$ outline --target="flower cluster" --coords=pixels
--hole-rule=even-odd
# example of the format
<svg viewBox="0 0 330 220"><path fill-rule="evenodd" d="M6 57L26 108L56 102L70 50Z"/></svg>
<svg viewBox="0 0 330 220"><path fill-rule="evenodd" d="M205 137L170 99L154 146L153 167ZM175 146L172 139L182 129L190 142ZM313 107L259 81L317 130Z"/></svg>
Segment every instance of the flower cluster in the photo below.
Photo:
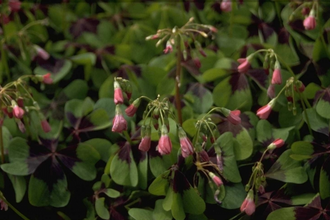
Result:
<svg viewBox="0 0 330 220"><path fill-rule="evenodd" d="M264 170L263 166L262 161L265 155L268 151L272 152L274 149L282 147L285 143L284 140L280 139L276 139L268 145L266 149L264 151L259 161L255 163L254 167L252 169L252 173L250 177L249 182L246 184L245 189L248 193L247 197L245 199L241 205L240 210L248 215L252 215L255 211L255 209L254 194L255 190L261 194L265 193L266 178L264 174Z"/></svg>
<svg viewBox="0 0 330 220"><path fill-rule="evenodd" d="M203 57L206 57L206 54L203 49L200 42L196 39L195 35L196 33L204 37L208 37L210 35L217 32L216 28L210 25L208 25L193 23L194 18L190 18L188 22L180 28L176 27L172 29L167 28L158 30L156 34L152 35L146 37L146 40L152 40L159 39L155 46L158 46L166 41L166 45L163 51L165 54L169 53L173 51L173 47L176 46L182 55L184 60L187 60L187 56L188 52L186 51L190 51L193 61L196 67L199 68L201 67L201 63L197 55L191 48L190 44L188 42L189 38L191 38L195 47ZM223 4L224 10L231 10L231 1L224 0Z"/></svg>
<svg viewBox="0 0 330 220"><path fill-rule="evenodd" d="M0 125L1 127L6 116L14 119L19 129L23 133L25 133L25 117L29 117L29 112L33 110L37 112L40 120L40 124L42 129L45 133L50 132L51 128L44 116L41 114L39 105L33 98L25 81L23 80L30 78L36 82L41 82L47 84L51 84L52 80L49 72L48 74L35 76L28 76L28 75L20 77L17 81L14 81L5 85L4 87L0 87L0 106L2 111L0 111Z"/></svg>

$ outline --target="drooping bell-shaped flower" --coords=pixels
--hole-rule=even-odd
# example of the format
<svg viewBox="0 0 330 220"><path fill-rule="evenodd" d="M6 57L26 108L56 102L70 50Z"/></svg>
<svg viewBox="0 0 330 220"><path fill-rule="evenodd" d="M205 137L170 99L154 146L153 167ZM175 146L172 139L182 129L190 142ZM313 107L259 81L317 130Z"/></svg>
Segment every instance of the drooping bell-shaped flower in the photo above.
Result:
<svg viewBox="0 0 330 220"><path fill-rule="evenodd" d="M15 118L22 119L25 112L24 111L24 110L15 103L13 107L13 115Z"/></svg>
<svg viewBox="0 0 330 220"><path fill-rule="evenodd" d="M225 12L230 12L232 9L232 5L231 0L223 0L220 5L221 10Z"/></svg>
<svg viewBox="0 0 330 220"><path fill-rule="evenodd" d="M170 139L168 135L168 130L166 125L164 124L162 124L161 131L161 136L158 143L158 151L161 155L170 154L172 149L172 144Z"/></svg>
<svg viewBox="0 0 330 220"><path fill-rule="evenodd" d="M241 114L240 110L232 110L234 111L230 111L229 115L227 116L227 120L232 123L232 124L237 125L241 123L240 112Z"/></svg>
<svg viewBox="0 0 330 220"><path fill-rule="evenodd" d="M51 77L51 73L48 73L42 76L42 83L47 84L52 84L53 83L53 79Z"/></svg>
<svg viewBox="0 0 330 220"><path fill-rule="evenodd" d="M138 149L142 151L146 151L145 152L149 150L151 145L151 129L150 125L144 126L144 124L141 128L141 136L142 138L140 143Z"/></svg>
<svg viewBox="0 0 330 220"><path fill-rule="evenodd" d="M140 104L140 98L139 98L135 100L130 106L126 108L125 113L128 115L126 116L133 117L137 110Z"/></svg>
<svg viewBox="0 0 330 220"><path fill-rule="evenodd" d="M278 84L278 85L282 83L282 79L281 74L280 65L278 61L277 60L274 67L273 76L272 74L272 79L271 83L274 84Z"/></svg>
<svg viewBox="0 0 330 220"><path fill-rule="evenodd" d="M116 79L114 82L114 102L116 105L121 104L123 104L124 100L122 90L118 81Z"/></svg>
<svg viewBox="0 0 330 220"><path fill-rule="evenodd" d="M315 15L312 15L312 11L309 16L304 19L303 24L305 28L305 30L311 30L315 29L316 25L316 20Z"/></svg>
<svg viewBox="0 0 330 220"><path fill-rule="evenodd" d="M267 148L267 149L272 150L276 148L278 148L282 147L285 143L283 139L277 139L273 141Z"/></svg>
<svg viewBox="0 0 330 220"><path fill-rule="evenodd" d="M209 171L209 175L213 181L218 187L222 185L223 183L220 177L216 176L214 173L210 172Z"/></svg>
<svg viewBox="0 0 330 220"><path fill-rule="evenodd" d="M257 110L257 117L258 115L260 119L267 119L269 115L270 114L272 109L275 104L275 101L277 100L273 99L268 103L268 104L262 107Z"/></svg>
<svg viewBox="0 0 330 220"><path fill-rule="evenodd" d="M116 105L116 113L114 119L113 118L112 132L116 132L120 133L125 130L127 129L127 123L125 119L122 114L120 107L120 105Z"/></svg>
<svg viewBox="0 0 330 220"><path fill-rule="evenodd" d="M247 197L244 200L240 208L241 213L242 212L246 212L245 213L250 216L251 215L255 212L255 209L254 194L253 190L250 190L248 193Z"/></svg>
<svg viewBox="0 0 330 220"><path fill-rule="evenodd" d="M238 72L241 73L246 73L249 69L251 65L250 62L249 58L241 58L237 60L240 64L238 67Z"/></svg>
<svg viewBox="0 0 330 220"><path fill-rule="evenodd" d="M51 131L51 128L47 120L45 119L44 118L41 122L41 126L44 132L47 133Z"/></svg>
<svg viewBox="0 0 330 220"><path fill-rule="evenodd" d="M179 136L181 149L181 153L184 158L188 157L188 156L193 154L194 152L193 146L190 140L187 136L184 130L180 127L179 126L178 133L179 131Z"/></svg>

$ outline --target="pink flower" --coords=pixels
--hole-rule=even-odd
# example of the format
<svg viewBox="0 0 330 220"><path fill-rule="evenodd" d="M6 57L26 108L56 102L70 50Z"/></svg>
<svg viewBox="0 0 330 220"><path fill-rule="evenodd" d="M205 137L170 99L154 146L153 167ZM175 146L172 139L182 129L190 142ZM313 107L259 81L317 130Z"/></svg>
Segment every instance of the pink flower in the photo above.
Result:
<svg viewBox="0 0 330 220"><path fill-rule="evenodd" d="M173 51L173 48L170 42L168 41L167 41L165 49L162 51L166 54Z"/></svg>
<svg viewBox="0 0 330 220"><path fill-rule="evenodd" d="M255 207L253 191L251 190L250 190L247 196L243 202L240 208L241 212L245 212L246 214L250 216L251 215L255 212L255 208L257 207Z"/></svg>
<svg viewBox="0 0 330 220"><path fill-rule="evenodd" d="M232 4L230 0L223 0L221 3L220 7L222 11L226 12L230 12L232 9Z"/></svg>
<svg viewBox="0 0 330 220"><path fill-rule="evenodd" d="M232 124L237 125L241 123L240 112L241 114L240 110L232 110L234 111L230 111L229 115L227 116L227 120L232 123Z"/></svg>
<svg viewBox="0 0 330 220"><path fill-rule="evenodd" d="M137 110L140 103L140 99L136 99L130 106L126 108L125 113L126 111L127 116L132 117L133 117Z"/></svg>
<svg viewBox="0 0 330 220"><path fill-rule="evenodd" d="M211 32L216 33L218 32L218 29L213 26L208 27L210 28Z"/></svg>
<svg viewBox="0 0 330 220"><path fill-rule="evenodd" d="M168 154L170 154L172 149L172 144L170 139L168 135L168 130L165 124L163 124L161 130L161 136L158 143L158 150L161 155Z"/></svg>
<svg viewBox="0 0 330 220"><path fill-rule="evenodd" d="M45 119L41 121L41 125L44 132L47 133L51 131L51 128L49 124L46 119Z"/></svg>
<svg viewBox="0 0 330 220"><path fill-rule="evenodd" d="M274 140L267 148L270 150L274 150L273 149L282 147L285 143L284 140L280 139L278 139Z"/></svg>
<svg viewBox="0 0 330 220"><path fill-rule="evenodd" d="M120 106L118 105L116 105L116 112L115 116L113 120L112 132L116 132L120 133L125 130L127 129L127 123L121 112Z"/></svg>
<svg viewBox="0 0 330 220"><path fill-rule="evenodd" d="M38 53L36 54L44 60L48 60L50 56L44 49L38 46L35 46L37 52Z"/></svg>
<svg viewBox="0 0 330 220"><path fill-rule="evenodd" d="M124 100L122 90L119 83L115 80L114 83L114 102L116 105L121 104L123 104Z"/></svg>
<svg viewBox="0 0 330 220"><path fill-rule="evenodd" d="M1 198L0 201L0 210L8 211L6 210L8 210L8 206L7 203L5 203Z"/></svg>
<svg viewBox="0 0 330 220"><path fill-rule="evenodd" d="M304 19L303 24L306 30L311 30L315 29L316 25L316 20L314 16L312 15L310 15Z"/></svg>
<svg viewBox="0 0 330 220"><path fill-rule="evenodd" d="M22 118L24 114L24 110L17 105L14 105L13 110L13 115L15 118L22 119Z"/></svg>
<svg viewBox="0 0 330 220"><path fill-rule="evenodd" d="M182 156L185 158L194 153L193 147L191 142L188 138L187 136L185 137L180 138L180 143Z"/></svg>
<svg viewBox="0 0 330 220"><path fill-rule="evenodd" d="M223 183L221 179L213 173L211 172L210 171L209 175L212 179L213 181L218 187L222 185Z"/></svg>
<svg viewBox="0 0 330 220"><path fill-rule="evenodd" d="M138 149L142 151L146 151L145 152L149 150L151 145L151 140L150 136L146 136L142 138L140 143Z"/></svg>
<svg viewBox="0 0 330 220"><path fill-rule="evenodd" d="M275 98L275 85L271 84L271 86L270 84L267 90L267 93L268 97L272 99Z"/></svg>
<svg viewBox="0 0 330 220"><path fill-rule="evenodd" d="M238 58L238 62L241 64L238 66L238 72L241 73L246 73L249 69L251 64L250 64L248 59L246 58L240 58L239 60Z"/></svg>
<svg viewBox="0 0 330 220"><path fill-rule="evenodd" d="M48 73L42 76L42 82L45 84L52 84L53 83L53 79L51 77L51 73Z"/></svg>
<svg viewBox="0 0 330 220"><path fill-rule="evenodd" d="M275 68L275 70L273 72L272 79L271 83L274 84L280 84L282 83L281 70L279 68Z"/></svg>
<svg viewBox="0 0 330 220"><path fill-rule="evenodd" d="M258 115L260 119L267 119L272 109L274 104L275 104L275 99L272 99L268 104L262 107L257 110L257 117Z"/></svg>
<svg viewBox="0 0 330 220"><path fill-rule="evenodd" d="M194 58L193 61L195 65L198 69L201 67L201 63L199 59L198 58Z"/></svg>
<svg viewBox="0 0 330 220"><path fill-rule="evenodd" d="M199 50L200 54L204 57L208 57L207 56L205 52L201 47Z"/></svg>
<svg viewBox="0 0 330 220"><path fill-rule="evenodd" d="M19 121L18 119L17 123L19 130L23 133L27 132L26 131L25 126L20 119Z"/></svg>
<svg viewBox="0 0 330 220"><path fill-rule="evenodd" d="M16 12L20 10L21 6L21 2L17 0L9 0L8 4L10 8L10 9L12 12Z"/></svg>

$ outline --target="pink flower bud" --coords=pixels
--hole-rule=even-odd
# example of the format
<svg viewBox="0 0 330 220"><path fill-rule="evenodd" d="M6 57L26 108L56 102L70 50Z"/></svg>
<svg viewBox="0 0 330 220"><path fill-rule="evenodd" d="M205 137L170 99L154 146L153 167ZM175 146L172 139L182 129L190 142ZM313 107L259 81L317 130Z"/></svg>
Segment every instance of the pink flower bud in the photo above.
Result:
<svg viewBox="0 0 330 220"><path fill-rule="evenodd" d="M113 120L112 132L116 132L120 133L125 130L127 129L127 123L121 112L120 107L119 105L116 105L116 114Z"/></svg>
<svg viewBox="0 0 330 220"><path fill-rule="evenodd" d="M50 56L44 49L38 46L35 46L36 52L37 50L37 55L44 60L48 60Z"/></svg>
<svg viewBox="0 0 330 220"><path fill-rule="evenodd" d="M218 187L222 185L223 183L221 179L219 178L221 177L216 176L214 173L210 172L209 175L212 179L213 181Z"/></svg>
<svg viewBox="0 0 330 220"><path fill-rule="evenodd" d="M242 212L246 212L245 213L250 216L251 215L255 212L255 208L257 207L255 207L253 191L251 190L250 190L247 196L243 202L240 208L241 213Z"/></svg>
<svg viewBox="0 0 330 220"><path fill-rule="evenodd" d="M166 54L173 51L173 48L170 42L168 41L167 41L165 49L162 51Z"/></svg>
<svg viewBox="0 0 330 220"><path fill-rule="evenodd" d="M201 47L199 50L200 54L204 57L208 57L207 56L205 52Z"/></svg>
<svg viewBox="0 0 330 220"><path fill-rule="evenodd" d="M172 149L172 144L170 139L168 135L168 131L166 125L163 124L161 130L161 136L158 143L158 150L161 155L168 154L170 154Z"/></svg>
<svg viewBox="0 0 330 220"><path fill-rule="evenodd" d="M246 58L240 58L239 60L238 58L238 62L241 64L238 66L238 72L241 73L246 73L249 69L251 65L249 62L250 61Z"/></svg>
<svg viewBox="0 0 330 220"><path fill-rule="evenodd" d="M47 133L51 131L51 128L49 124L46 119L45 119L41 121L41 126L44 132Z"/></svg>
<svg viewBox="0 0 330 220"><path fill-rule="evenodd" d="M220 5L221 10L225 12L230 12L232 9L232 4L230 0L223 0Z"/></svg>
<svg viewBox="0 0 330 220"><path fill-rule="evenodd" d="M179 129L179 136L181 149L181 153L184 158L188 157L188 156L193 154L194 152L193 146L191 142L184 131L180 126Z"/></svg>
<svg viewBox="0 0 330 220"><path fill-rule="evenodd" d="M121 104L123 104L124 100L122 90L119 83L115 80L114 83L114 102L116 105Z"/></svg>
<svg viewBox="0 0 330 220"><path fill-rule="evenodd" d="M16 12L20 10L21 6L21 2L17 0L9 0L8 4L10 8L10 9L12 12Z"/></svg>
<svg viewBox="0 0 330 220"><path fill-rule="evenodd" d="M20 119L22 118L24 114L24 110L17 105L14 105L13 110L13 116L16 118Z"/></svg>
<svg viewBox="0 0 330 220"><path fill-rule="evenodd" d="M241 114L240 110L232 110L234 111L230 111L229 115L227 116L227 120L232 123L232 124L237 125L241 123L240 112Z"/></svg>
<svg viewBox="0 0 330 220"><path fill-rule="evenodd" d="M199 59L198 58L194 58L193 61L195 65L198 69L201 68L201 63Z"/></svg>
<svg viewBox="0 0 330 220"><path fill-rule="evenodd" d="M8 206L7 203L5 203L1 198L0 201L0 210L8 211L6 210L8 210Z"/></svg>
<svg viewBox="0 0 330 220"><path fill-rule="evenodd" d="M53 83L53 79L51 77L51 73L48 73L42 76L42 82L45 84L52 84Z"/></svg>
<svg viewBox="0 0 330 220"><path fill-rule="evenodd" d="M267 119L272 109L274 104L275 104L275 99L272 99L268 104L262 107L257 110L257 117L258 115L260 119Z"/></svg>
<svg viewBox="0 0 330 220"><path fill-rule="evenodd" d="M125 113L126 111L127 116L132 117L133 117L137 110L140 103L140 99L136 99L130 106L126 108Z"/></svg>
<svg viewBox="0 0 330 220"><path fill-rule="evenodd" d="M18 119L17 123L19 130L23 133L27 132L26 131L25 126L20 119L19 121Z"/></svg>
<svg viewBox="0 0 330 220"><path fill-rule="evenodd" d="M208 27L210 28L210 29L213 33L217 33L218 31L218 29L213 26Z"/></svg>
<svg viewBox="0 0 330 220"><path fill-rule="evenodd" d="M145 152L149 150L151 145L151 140L150 136L146 136L142 138L140 143L138 149Z"/></svg>
<svg viewBox="0 0 330 220"><path fill-rule="evenodd" d="M305 30L311 30L315 29L316 25L316 20L314 16L312 15L310 15L304 19L303 24L305 28Z"/></svg>
<svg viewBox="0 0 330 220"><path fill-rule="evenodd" d="M273 149L282 147L285 143L284 140L280 139L278 139L274 140L267 148L270 150L274 150Z"/></svg>
<svg viewBox="0 0 330 220"><path fill-rule="evenodd" d="M272 80L271 83L274 84L281 84L282 82L281 72L279 68L276 68L273 72Z"/></svg>
<svg viewBox="0 0 330 220"><path fill-rule="evenodd" d="M267 93L268 97L272 99L275 98L275 85L271 84L271 86L270 84L267 90Z"/></svg>

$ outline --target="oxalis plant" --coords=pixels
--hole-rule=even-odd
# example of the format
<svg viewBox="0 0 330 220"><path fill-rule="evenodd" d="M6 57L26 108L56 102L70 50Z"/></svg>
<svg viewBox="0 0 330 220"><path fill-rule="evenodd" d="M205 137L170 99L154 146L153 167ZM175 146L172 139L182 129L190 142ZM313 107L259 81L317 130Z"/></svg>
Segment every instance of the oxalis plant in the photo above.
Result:
<svg viewBox="0 0 330 220"><path fill-rule="evenodd" d="M330 219L330 162L329 127L330 95L329 48L330 6L326 1L258 1L224 0L209 2L93 2L64 2L60 4L48 4L14 0L0 1L0 109L0 219L133 219L137 220L162 219L189 220L220 219Z"/></svg>

